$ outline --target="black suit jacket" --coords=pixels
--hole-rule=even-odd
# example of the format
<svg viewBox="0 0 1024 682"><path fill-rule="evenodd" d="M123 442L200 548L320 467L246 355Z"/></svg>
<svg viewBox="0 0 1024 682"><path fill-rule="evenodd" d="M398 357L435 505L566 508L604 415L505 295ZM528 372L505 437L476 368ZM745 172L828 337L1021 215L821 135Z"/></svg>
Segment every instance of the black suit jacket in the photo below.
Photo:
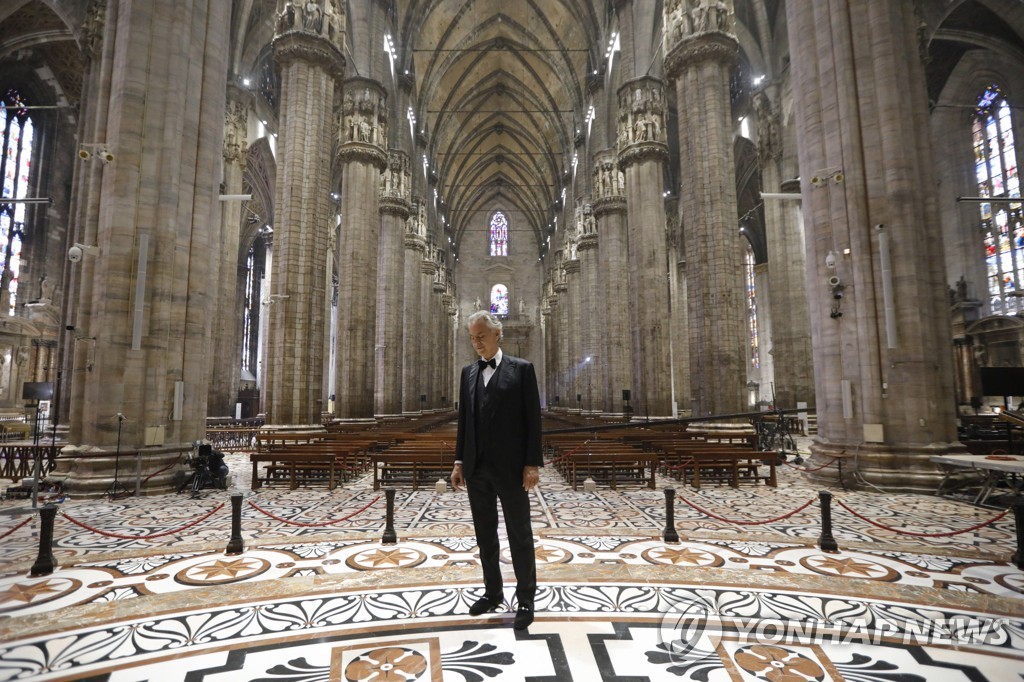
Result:
<svg viewBox="0 0 1024 682"><path fill-rule="evenodd" d="M476 466L478 447L487 453L489 459L501 474L515 481L521 481L524 466L542 466L540 400L535 370L530 362L503 353L501 361L488 383L487 413L481 415L482 433L477 433L475 416L479 368L476 361L464 367L461 374L456 459L462 460L465 478L471 478Z"/></svg>

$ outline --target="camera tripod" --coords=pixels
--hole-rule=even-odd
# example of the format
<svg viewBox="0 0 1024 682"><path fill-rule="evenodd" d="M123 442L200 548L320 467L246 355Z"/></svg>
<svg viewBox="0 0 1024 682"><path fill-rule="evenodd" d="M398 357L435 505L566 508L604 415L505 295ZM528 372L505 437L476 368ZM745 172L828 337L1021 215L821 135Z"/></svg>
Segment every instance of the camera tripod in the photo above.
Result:
<svg viewBox="0 0 1024 682"><path fill-rule="evenodd" d="M192 472L178 488L178 494L190 488L192 498L198 497L201 490L208 487L213 487L225 489L226 485L211 469L211 455L203 452L203 446L197 442L187 461L192 468Z"/></svg>

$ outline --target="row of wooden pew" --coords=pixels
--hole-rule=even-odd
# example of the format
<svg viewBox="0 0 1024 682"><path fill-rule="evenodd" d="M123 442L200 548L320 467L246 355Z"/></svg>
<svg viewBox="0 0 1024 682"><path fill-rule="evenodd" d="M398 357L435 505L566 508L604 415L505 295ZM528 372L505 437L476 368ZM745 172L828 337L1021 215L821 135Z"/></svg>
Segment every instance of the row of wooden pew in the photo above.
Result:
<svg viewBox="0 0 1024 682"><path fill-rule="evenodd" d="M649 428L626 428L596 432L547 433L544 438L547 460L575 490L587 477L614 490L623 485L654 487L657 473L688 482L697 489L706 483L725 483L734 487L744 483L763 483L774 488L777 484L775 455L754 450L755 434L741 430L710 429L703 431L653 426ZM411 486L413 490L434 484L438 478L448 479L454 459L455 429L451 423L430 431L412 431L404 425L325 431L270 431L257 434L256 451L250 455L253 491L270 484L287 483L293 490L300 485L327 483L330 489L372 470L374 490L386 486Z"/></svg>
<svg viewBox="0 0 1024 682"><path fill-rule="evenodd" d="M652 427L643 429L620 429L589 433L581 432L546 435L545 440L552 463L574 489L587 477L614 489L621 483L640 483L654 489L656 472L670 477L687 481L696 488L707 482L726 483L735 488L742 482L763 482L772 487L777 487L776 464L774 453L760 453L752 447L756 435L739 430L684 431L677 429Z"/></svg>
<svg viewBox="0 0 1024 682"><path fill-rule="evenodd" d="M348 431L276 431L257 434L257 451L249 455L252 468L251 489L257 490L264 485L287 482L292 490L303 484L327 482L329 490L372 469L374 489L389 485L411 485L415 489L427 483L432 484L441 473L446 477L450 472L454 455L454 429L420 432L400 428L365 429Z"/></svg>

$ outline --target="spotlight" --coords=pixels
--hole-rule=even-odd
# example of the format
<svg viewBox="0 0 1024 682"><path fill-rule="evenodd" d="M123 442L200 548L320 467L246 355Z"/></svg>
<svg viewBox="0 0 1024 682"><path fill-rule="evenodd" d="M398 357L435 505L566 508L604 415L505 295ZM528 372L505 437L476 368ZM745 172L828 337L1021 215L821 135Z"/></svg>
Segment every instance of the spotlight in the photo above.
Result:
<svg viewBox="0 0 1024 682"><path fill-rule="evenodd" d="M79 158L84 161L88 161L92 156L91 152L84 148L80 148L78 152Z"/></svg>

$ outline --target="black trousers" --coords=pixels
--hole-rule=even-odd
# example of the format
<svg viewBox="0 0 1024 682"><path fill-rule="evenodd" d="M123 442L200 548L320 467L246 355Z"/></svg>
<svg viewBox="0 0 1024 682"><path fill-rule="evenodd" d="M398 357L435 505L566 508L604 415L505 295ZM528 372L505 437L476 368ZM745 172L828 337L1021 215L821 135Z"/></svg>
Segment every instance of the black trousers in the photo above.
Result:
<svg viewBox="0 0 1024 682"><path fill-rule="evenodd" d="M499 556L498 519L497 502L500 500L509 540L509 547L517 583L516 592L518 606L533 608L537 582L534 546L530 515L530 496L522 487L522 479L512 480L502 477L486 466L477 468L466 483L477 542L483 571L485 594L490 599L500 599L504 593Z"/></svg>

